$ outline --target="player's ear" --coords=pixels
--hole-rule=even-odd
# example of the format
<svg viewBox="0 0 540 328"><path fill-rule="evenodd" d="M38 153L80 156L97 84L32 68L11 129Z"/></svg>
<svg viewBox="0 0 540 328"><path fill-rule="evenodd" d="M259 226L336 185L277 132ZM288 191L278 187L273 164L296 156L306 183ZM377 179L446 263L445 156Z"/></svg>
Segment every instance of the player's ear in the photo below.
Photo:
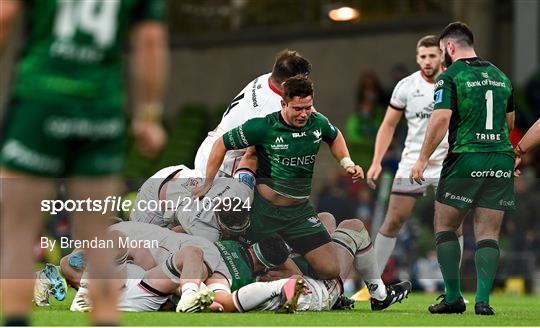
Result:
<svg viewBox="0 0 540 328"><path fill-rule="evenodd" d="M282 108L285 108L286 106L286 104L284 100L282 98L281 103Z"/></svg>

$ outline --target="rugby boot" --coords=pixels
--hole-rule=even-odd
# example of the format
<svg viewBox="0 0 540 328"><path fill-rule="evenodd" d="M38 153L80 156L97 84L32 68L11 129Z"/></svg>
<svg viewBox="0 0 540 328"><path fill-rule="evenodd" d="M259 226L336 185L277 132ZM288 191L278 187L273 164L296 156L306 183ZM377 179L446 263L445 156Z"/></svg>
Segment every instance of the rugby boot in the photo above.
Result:
<svg viewBox="0 0 540 328"><path fill-rule="evenodd" d="M200 312L209 308L212 304L214 300L215 294L214 292L206 288L202 288L197 291L189 294L184 294L180 299L176 308L176 312Z"/></svg>
<svg viewBox="0 0 540 328"><path fill-rule="evenodd" d="M387 297L382 301L372 297L370 301L372 311L378 311L383 310L387 308L391 305L397 302L401 302L403 299L407 298L412 288L412 284L408 281L404 281L393 285L386 286L387 293Z"/></svg>
<svg viewBox="0 0 540 328"><path fill-rule="evenodd" d="M301 294L308 288L306 282L301 276L297 278L291 278L282 288L281 296L282 300L282 304L280 308L275 313L295 313L298 305L298 300Z"/></svg>
<svg viewBox="0 0 540 328"><path fill-rule="evenodd" d="M475 314L478 315L495 315L495 311L494 310L488 303L484 302L479 302L475 304Z"/></svg>
<svg viewBox="0 0 540 328"><path fill-rule="evenodd" d="M438 297L437 300L442 299L440 303L433 304L428 307L429 312L433 314L462 314L466 309L466 305L464 302L462 297L459 297L455 302L451 303L447 302L444 294Z"/></svg>

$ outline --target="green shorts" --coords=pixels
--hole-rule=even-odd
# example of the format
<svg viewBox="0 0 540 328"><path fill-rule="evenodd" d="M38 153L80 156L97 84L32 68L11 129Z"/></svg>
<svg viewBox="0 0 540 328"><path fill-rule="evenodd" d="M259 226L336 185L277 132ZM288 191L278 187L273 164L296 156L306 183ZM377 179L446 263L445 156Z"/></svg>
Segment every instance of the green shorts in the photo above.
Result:
<svg viewBox="0 0 540 328"><path fill-rule="evenodd" d="M317 214L308 200L300 205L288 206L277 206L272 204L265 199L255 190L254 200L251 211L251 225L245 237L251 242L256 242L275 233L280 235L294 251L303 255L327 243L331 242L331 238L325 227L319 220Z"/></svg>
<svg viewBox="0 0 540 328"><path fill-rule="evenodd" d="M444 162L437 192L437 201L456 208L465 209L477 207L506 211L515 209L514 178L514 157L507 153L460 153L458 154L449 154Z"/></svg>
<svg viewBox="0 0 540 328"><path fill-rule="evenodd" d="M30 99L14 98L10 103L2 134L0 157L0 163L4 167L34 175L53 177L76 176L104 176L118 173L123 168L126 140L126 127L125 118L121 107L112 108L103 101L82 99L75 99L67 97L56 100L41 101Z"/></svg>

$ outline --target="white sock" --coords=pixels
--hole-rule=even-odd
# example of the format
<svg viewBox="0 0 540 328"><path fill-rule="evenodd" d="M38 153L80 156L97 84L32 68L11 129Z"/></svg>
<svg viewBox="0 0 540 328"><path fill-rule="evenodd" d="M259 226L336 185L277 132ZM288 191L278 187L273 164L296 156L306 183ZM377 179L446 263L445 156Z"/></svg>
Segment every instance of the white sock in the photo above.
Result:
<svg viewBox="0 0 540 328"><path fill-rule="evenodd" d="M367 286L371 296L379 300L383 300L387 297L386 289L385 285L380 277L379 268L373 247L369 247L369 249L365 250L360 253L356 254L354 261L354 266L358 272L362 277Z"/></svg>
<svg viewBox="0 0 540 328"><path fill-rule="evenodd" d="M460 259L459 266L461 269L462 258L463 260L464 244L464 239L463 235L462 235L458 237L458 240L460 247L461 254Z"/></svg>
<svg viewBox="0 0 540 328"><path fill-rule="evenodd" d="M246 285L233 293L233 301L235 306L239 312L245 312L256 308L268 300L280 294L282 288L289 279L281 279L276 281L266 282L257 282Z"/></svg>
<svg viewBox="0 0 540 328"><path fill-rule="evenodd" d="M195 284L197 283L190 282L186 282L188 283L183 284L181 288L182 296L187 295L189 295L195 293L199 290L199 285Z"/></svg>
<svg viewBox="0 0 540 328"><path fill-rule="evenodd" d="M382 273L385 268L389 258L393 252L396 242L396 237L387 237L383 235L379 232L376 237L374 244L375 253L376 255L377 261L379 265L379 272Z"/></svg>

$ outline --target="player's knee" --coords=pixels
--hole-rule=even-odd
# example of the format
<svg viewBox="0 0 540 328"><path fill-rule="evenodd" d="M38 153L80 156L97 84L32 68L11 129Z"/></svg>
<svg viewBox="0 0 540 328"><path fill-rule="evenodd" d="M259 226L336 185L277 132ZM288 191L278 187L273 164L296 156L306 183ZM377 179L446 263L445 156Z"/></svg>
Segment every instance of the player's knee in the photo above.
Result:
<svg viewBox="0 0 540 328"><path fill-rule="evenodd" d="M353 257L359 252L371 247L371 239L367 230L363 224L361 220L354 219L352 220L347 220L341 223L336 230L332 235L333 242L342 247L346 249Z"/></svg>
<svg viewBox="0 0 540 328"><path fill-rule="evenodd" d="M340 223L338 226L338 228L342 228L355 230L356 231L360 231L363 229L365 229L365 227L363 223L360 219L349 219L341 222Z"/></svg>
<svg viewBox="0 0 540 328"><path fill-rule="evenodd" d="M321 223L326 227L327 231L331 234L336 228L336 222L335 218L331 213L327 212L320 212L322 213L318 213L318 217Z"/></svg>

